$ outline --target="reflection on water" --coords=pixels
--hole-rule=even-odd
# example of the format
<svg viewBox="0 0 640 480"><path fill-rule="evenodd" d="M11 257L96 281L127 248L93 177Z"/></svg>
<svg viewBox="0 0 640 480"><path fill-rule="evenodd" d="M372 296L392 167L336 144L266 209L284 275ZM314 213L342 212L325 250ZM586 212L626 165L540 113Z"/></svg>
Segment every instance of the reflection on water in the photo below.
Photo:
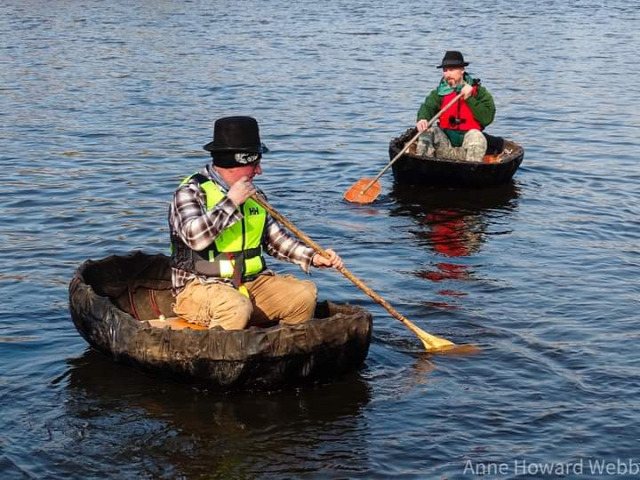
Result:
<svg viewBox="0 0 640 480"><path fill-rule="evenodd" d="M499 229L504 216L509 214L517 208L518 189L513 181L501 186L487 189L466 190L435 187L417 187L395 186L392 194L398 203L390 214L398 216L409 216L413 218L415 227L409 230L419 245L425 245L441 259L434 262L426 269L417 269L412 273L417 277L438 283L448 280L463 281L472 278L473 273L470 266L462 260L478 253L490 229L492 234L508 233ZM442 287L436 292L446 297L461 297L467 294L459 289ZM428 302L429 305L444 309L455 310L456 306L448 302Z"/></svg>
<svg viewBox="0 0 640 480"><path fill-rule="evenodd" d="M463 214L472 214L498 217L502 213L509 213L517 208L517 200L519 196L519 189L514 180L506 184L496 187L484 189L458 189L434 187L411 187L394 185L392 196L397 201L397 205L392 211L392 215L411 215L418 218L422 215L443 210L450 210L459 212Z"/></svg>
<svg viewBox="0 0 640 480"><path fill-rule="evenodd" d="M172 477L183 475L189 478L215 471L215 478L253 478L258 473L270 472L276 475L281 468L293 472L320 468L323 457L332 457L337 471L347 471L350 467L339 460L341 454L355 449L366 455L366 449L362 442L366 436L367 424L361 413L371 399L368 384L356 373L339 382L319 387L265 394L219 394L158 378L112 362L109 358L89 348L81 357L69 361L67 415L78 423L78 442L71 446L76 452L90 457L99 454L110 455L127 464L139 457L153 458L153 476ZM207 462L206 469L199 460L205 458Z"/></svg>

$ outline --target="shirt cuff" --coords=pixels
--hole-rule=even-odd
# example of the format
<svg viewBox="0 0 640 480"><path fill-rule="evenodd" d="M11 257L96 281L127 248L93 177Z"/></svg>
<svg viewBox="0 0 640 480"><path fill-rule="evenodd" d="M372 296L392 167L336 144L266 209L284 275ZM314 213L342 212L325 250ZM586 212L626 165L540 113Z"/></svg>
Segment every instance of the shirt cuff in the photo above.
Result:
<svg viewBox="0 0 640 480"><path fill-rule="evenodd" d="M302 252L300 260L298 264L299 264L301 268L305 273L310 274L310 269L311 271L313 257L317 254L312 248L306 246L305 251Z"/></svg>

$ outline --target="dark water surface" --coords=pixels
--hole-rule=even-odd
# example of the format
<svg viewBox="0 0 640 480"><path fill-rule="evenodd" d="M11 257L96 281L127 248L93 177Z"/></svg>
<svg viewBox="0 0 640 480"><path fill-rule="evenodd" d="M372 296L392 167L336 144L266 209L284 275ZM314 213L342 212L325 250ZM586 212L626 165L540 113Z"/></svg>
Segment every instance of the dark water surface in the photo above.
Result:
<svg viewBox="0 0 640 480"><path fill-rule="evenodd" d="M480 8L477 2L252 2L3 1L0 7L0 192L2 208L0 218L0 471L3 478L467 478L486 473L483 478L595 478L606 465L617 479L640 472L640 357L638 350L640 195L638 94L640 10L636 1L506 2ZM421 328L459 343L477 344L483 351L475 356L428 356L410 332L336 272L314 272L321 298L364 305L374 313L374 339L364 369L334 384L272 394L221 395L142 374L91 351L70 323L66 288L74 270L83 260L136 250L167 252L167 203L176 184L209 160L200 147L210 139L213 119L230 114L255 115L270 150L259 183L276 207L322 245L337 248L351 270ZM394 189L391 173L383 176L383 195L374 205L356 206L341 201L342 193L361 176L376 174L388 159L387 142L413 124L419 103L438 80L437 66L446 49L463 49L470 68L495 95L499 115L489 131L525 145L525 159L512 184L489 191ZM272 262L283 273L298 269Z"/></svg>

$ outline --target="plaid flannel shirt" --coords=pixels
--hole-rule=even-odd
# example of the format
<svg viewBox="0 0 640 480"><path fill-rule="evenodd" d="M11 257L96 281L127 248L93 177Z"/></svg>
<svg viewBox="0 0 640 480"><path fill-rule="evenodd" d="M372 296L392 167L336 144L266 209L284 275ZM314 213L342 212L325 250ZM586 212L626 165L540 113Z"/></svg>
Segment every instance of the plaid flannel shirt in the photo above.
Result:
<svg viewBox="0 0 640 480"><path fill-rule="evenodd" d="M199 251L209 247L221 232L243 218L241 213L226 195L211 211L206 211L206 199L203 190L194 182L188 182L177 189L173 196L169 211L169 224L171 232L176 235L191 249ZM267 215L267 222L261 245L269 255L298 265L308 274L315 251L289 235L277 222ZM189 281L196 279L203 283L215 282L232 284L230 279L203 276L179 269L172 268L173 295L177 295ZM211 180L226 194L230 187L209 165L199 172ZM271 270L266 269L263 274L274 274Z"/></svg>

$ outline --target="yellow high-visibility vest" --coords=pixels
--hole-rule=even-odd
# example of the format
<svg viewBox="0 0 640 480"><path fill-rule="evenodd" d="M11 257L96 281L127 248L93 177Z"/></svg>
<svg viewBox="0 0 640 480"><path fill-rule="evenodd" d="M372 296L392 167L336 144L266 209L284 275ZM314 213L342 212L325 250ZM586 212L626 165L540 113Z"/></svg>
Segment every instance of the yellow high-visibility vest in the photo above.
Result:
<svg viewBox="0 0 640 480"><path fill-rule="evenodd" d="M259 274L267 267L262 254L262 239L266 227L267 213L263 207L252 199L249 199L239 207L243 216L242 220L237 222L223 230L209 247L203 251L193 252L193 269L196 273L211 276L233 279L236 261L239 260L243 262L240 266L242 281L247 277ZM193 174L185 179L182 184L188 183L195 177L205 194L206 202L206 208L209 212L226 196L214 182L200 174Z"/></svg>

